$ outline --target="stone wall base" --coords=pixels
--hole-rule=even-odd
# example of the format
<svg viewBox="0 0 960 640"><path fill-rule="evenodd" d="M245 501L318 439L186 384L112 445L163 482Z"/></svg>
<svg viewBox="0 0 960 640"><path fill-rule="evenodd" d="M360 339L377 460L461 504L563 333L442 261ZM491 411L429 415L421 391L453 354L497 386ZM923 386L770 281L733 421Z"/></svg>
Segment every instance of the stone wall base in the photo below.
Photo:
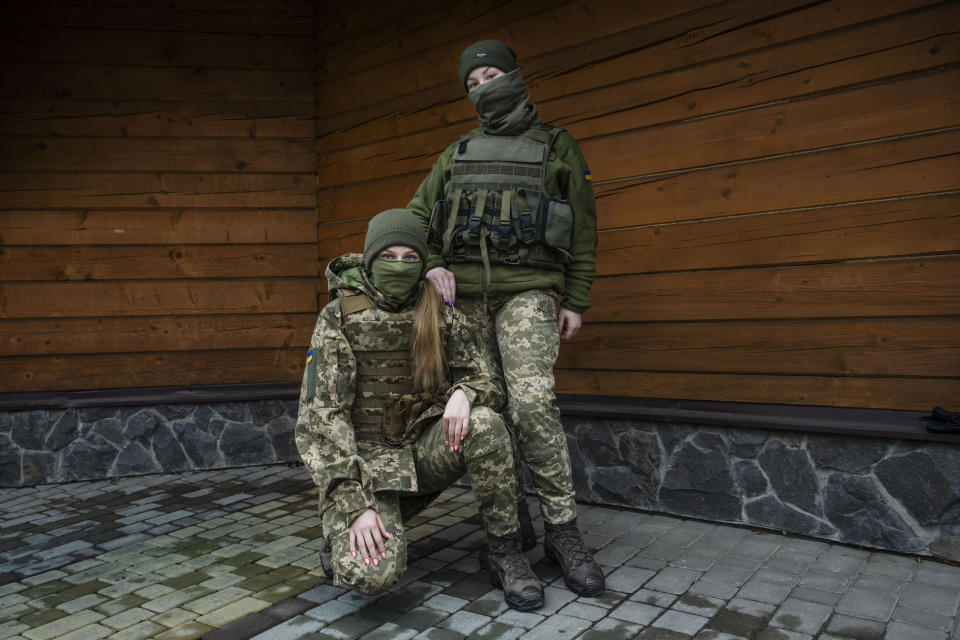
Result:
<svg viewBox="0 0 960 640"><path fill-rule="evenodd" d="M720 522L741 524L878 548L960 561L960 445L862 437L573 416L564 418L578 498L589 502L638 508ZM0 413L0 486L11 487L104 478L299 461L293 438L297 407L296 400L261 400L246 402L178 404L143 407L42 409Z"/></svg>
<svg viewBox="0 0 960 640"><path fill-rule="evenodd" d="M877 438L696 425L662 424L644 421L566 417L564 421L574 469L574 482L578 497L586 501L639 508L726 523L742 524L893 551L929 555L960 562L960 445Z"/></svg>
<svg viewBox="0 0 960 640"><path fill-rule="evenodd" d="M300 460L292 438L298 409L296 400L261 400L257 401L201 404L168 404L145 407L77 408L0 412L0 486L21 486L193 470L238 467Z"/></svg>

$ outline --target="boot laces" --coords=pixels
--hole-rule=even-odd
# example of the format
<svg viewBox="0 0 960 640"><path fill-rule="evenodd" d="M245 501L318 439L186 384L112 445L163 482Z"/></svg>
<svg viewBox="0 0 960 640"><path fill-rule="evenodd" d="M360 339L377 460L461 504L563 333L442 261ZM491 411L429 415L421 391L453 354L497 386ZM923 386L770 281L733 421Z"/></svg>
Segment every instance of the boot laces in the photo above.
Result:
<svg viewBox="0 0 960 640"><path fill-rule="evenodd" d="M495 556L505 568L510 573L521 579L537 579L524 555L509 544L490 544L491 560L493 560Z"/></svg>
<svg viewBox="0 0 960 640"><path fill-rule="evenodd" d="M572 528L562 528L554 532L554 540L562 550L563 554L571 559L573 566L579 566L592 561L592 556L586 548L581 536L577 530Z"/></svg>

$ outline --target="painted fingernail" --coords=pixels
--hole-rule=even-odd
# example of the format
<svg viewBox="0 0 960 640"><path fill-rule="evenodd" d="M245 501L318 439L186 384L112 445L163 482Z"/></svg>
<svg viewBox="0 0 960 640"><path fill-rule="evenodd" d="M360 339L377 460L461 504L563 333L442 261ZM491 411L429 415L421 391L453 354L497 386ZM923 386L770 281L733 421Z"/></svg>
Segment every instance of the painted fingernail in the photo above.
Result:
<svg viewBox="0 0 960 640"><path fill-rule="evenodd" d="M366 565L369 565L369 559L365 559L364 561Z"/></svg>
<svg viewBox="0 0 960 640"><path fill-rule="evenodd" d="M383 551L381 554L381 557L385 559L386 555L385 551L384 553Z"/></svg>

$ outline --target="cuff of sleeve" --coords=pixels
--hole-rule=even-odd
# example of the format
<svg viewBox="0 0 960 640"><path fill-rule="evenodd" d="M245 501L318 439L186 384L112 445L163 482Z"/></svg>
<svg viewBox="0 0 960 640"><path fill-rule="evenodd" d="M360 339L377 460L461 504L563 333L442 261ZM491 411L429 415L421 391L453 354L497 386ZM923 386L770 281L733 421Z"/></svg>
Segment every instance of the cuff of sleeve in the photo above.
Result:
<svg viewBox="0 0 960 640"><path fill-rule="evenodd" d="M357 514L368 508L373 508L376 503L372 492L369 488L365 488L355 481L345 481L340 483L332 497L338 508L343 514Z"/></svg>
<svg viewBox="0 0 960 640"><path fill-rule="evenodd" d="M345 516L346 522L351 525L355 519L368 508L372 508L376 509L374 505L371 505L371 507L365 507L357 510L353 512L346 513Z"/></svg>
<svg viewBox="0 0 960 640"><path fill-rule="evenodd" d="M427 261L426 272L436 267L446 267L447 265L446 261L439 257L430 257Z"/></svg>
<svg viewBox="0 0 960 640"><path fill-rule="evenodd" d="M453 392L458 389L462 390L466 395L471 405L471 407L475 405L477 400L479 396L478 392L472 388L463 384L459 384L454 387L450 392L447 397L452 396Z"/></svg>
<svg viewBox="0 0 960 640"><path fill-rule="evenodd" d="M590 305L577 304L572 301L568 299L563 299L560 304L561 307L567 309L576 313L583 314L589 309Z"/></svg>

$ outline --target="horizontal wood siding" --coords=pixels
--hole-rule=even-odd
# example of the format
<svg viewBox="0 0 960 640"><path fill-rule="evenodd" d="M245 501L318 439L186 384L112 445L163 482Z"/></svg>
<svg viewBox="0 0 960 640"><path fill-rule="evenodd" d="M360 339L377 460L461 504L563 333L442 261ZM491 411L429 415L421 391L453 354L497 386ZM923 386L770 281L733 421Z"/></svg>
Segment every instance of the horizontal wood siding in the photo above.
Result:
<svg viewBox="0 0 960 640"><path fill-rule="evenodd" d="M304 352L316 317L320 268L317 243L315 128L315 2L257 0L123 3L47 1L4 2L4 23L0 28L0 317L0 391L16 392L296 381L300 376Z"/></svg>
<svg viewBox="0 0 960 640"><path fill-rule="evenodd" d="M924 410L936 404L955 408L960 392L960 37L960 3L928 0L829 0L822 2L749 0L642 3L617 0L445 3L423 0L403 11L398 3L370 2L321 26L318 41L318 190L321 260L360 249L366 219L379 210L405 204L444 147L475 124L475 115L456 80L456 58L465 45L482 38L502 38L517 49L531 94L545 120L564 126L578 139L592 168L599 212L598 278L580 336L560 349L557 390L565 393Z"/></svg>
<svg viewBox="0 0 960 640"><path fill-rule="evenodd" d="M181 5L158 0L118 3L99 0L6 1L0 45L0 390L14 392L295 381L326 286L322 274L328 258L361 248L367 219L380 210L405 204L444 146L475 125L475 114L456 79L456 58L465 45L485 37L506 40L519 54L531 94L545 120L565 127L578 139L592 168L599 212L598 275L581 335L561 348L556 388L563 393L915 410L938 404L956 410L960 384L960 36L960 3L934 0L678 0L668 3L625 0L438 0L334 2L330 0L201 0Z"/></svg>

